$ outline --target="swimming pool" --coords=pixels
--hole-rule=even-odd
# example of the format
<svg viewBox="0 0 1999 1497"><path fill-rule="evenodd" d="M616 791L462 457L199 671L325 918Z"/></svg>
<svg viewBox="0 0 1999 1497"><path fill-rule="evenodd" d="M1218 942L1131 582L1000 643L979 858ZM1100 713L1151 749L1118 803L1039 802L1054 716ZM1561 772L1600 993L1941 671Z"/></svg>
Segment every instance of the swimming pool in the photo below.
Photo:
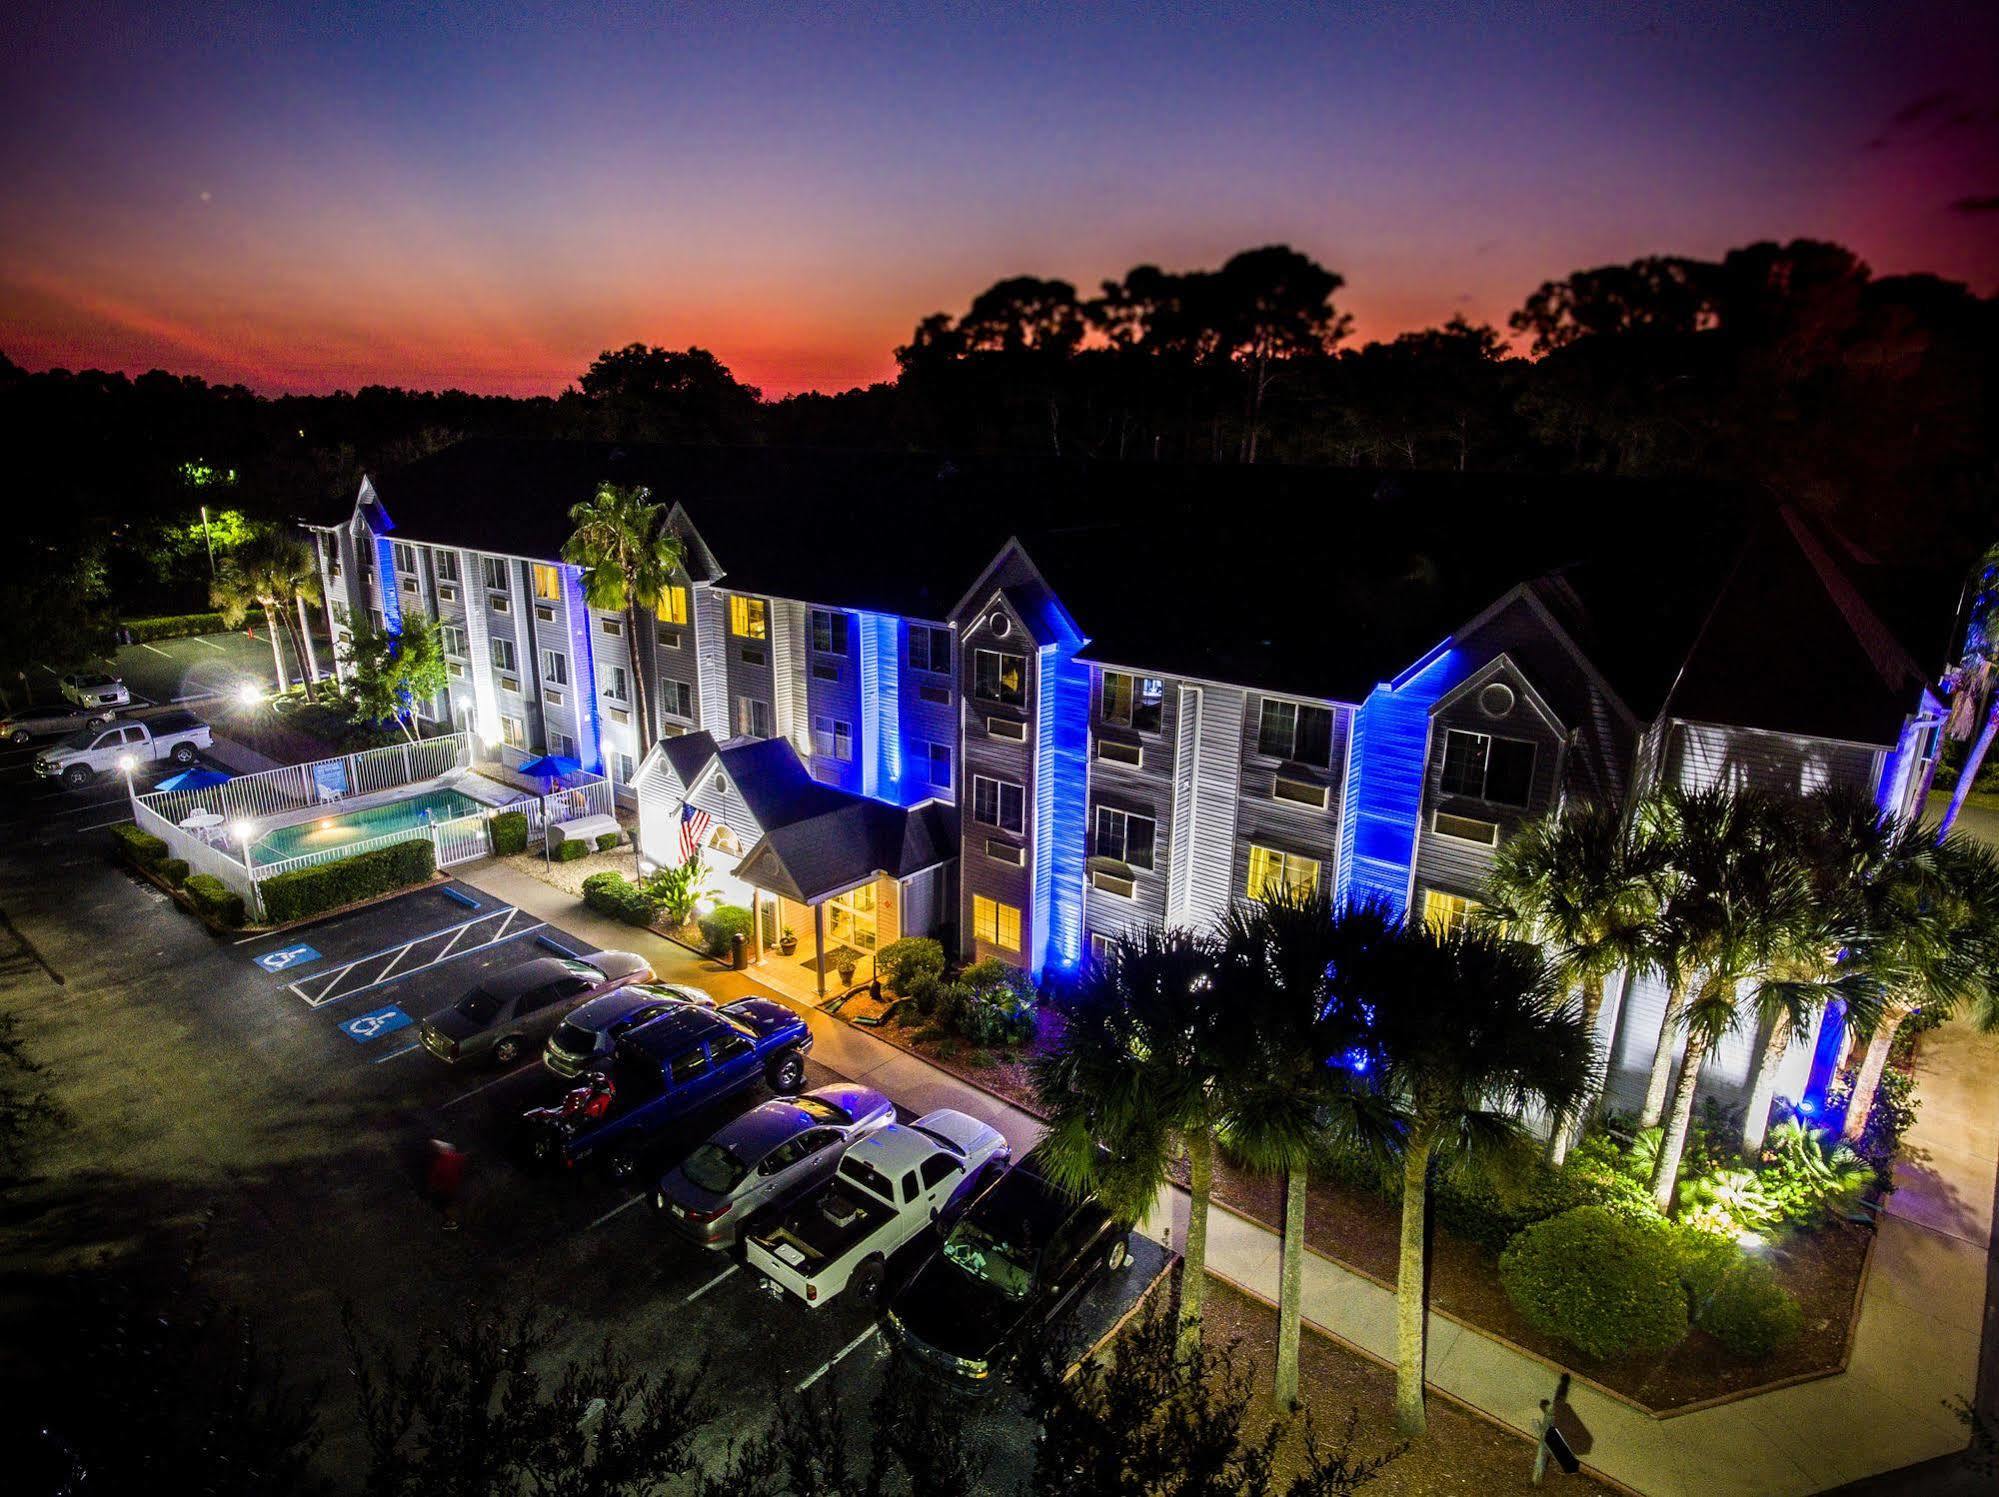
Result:
<svg viewBox="0 0 1999 1497"><path fill-rule="evenodd" d="M313 853L335 851L348 845L436 822L446 821L486 809L483 803L454 789L434 789L416 796L276 828L261 836L251 849L253 863L264 865Z"/></svg>

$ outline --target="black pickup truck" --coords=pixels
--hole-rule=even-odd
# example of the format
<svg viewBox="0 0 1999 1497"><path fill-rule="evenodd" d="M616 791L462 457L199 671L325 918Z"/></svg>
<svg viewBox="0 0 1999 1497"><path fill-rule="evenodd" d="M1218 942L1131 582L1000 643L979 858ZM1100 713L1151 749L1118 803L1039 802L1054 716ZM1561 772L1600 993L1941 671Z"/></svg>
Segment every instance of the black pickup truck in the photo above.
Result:
<svg viewBox="0 0 1999 1497"><path fill-rule="evenodd" d="M805 1077L803 1054L813 1043L805 1021L784 1006L765 998L745 998L713 1010L679 1006L621 1036L610 1067L611 1095L605 1108L539 1109L526 1115L528 1154L535 1163L571 1169L593 1156L601 1158L611 1177L622 1182L636 1177L644 1149L667 1125L762 1080L775 1092L790 1096L803 1088Z"/></svg>

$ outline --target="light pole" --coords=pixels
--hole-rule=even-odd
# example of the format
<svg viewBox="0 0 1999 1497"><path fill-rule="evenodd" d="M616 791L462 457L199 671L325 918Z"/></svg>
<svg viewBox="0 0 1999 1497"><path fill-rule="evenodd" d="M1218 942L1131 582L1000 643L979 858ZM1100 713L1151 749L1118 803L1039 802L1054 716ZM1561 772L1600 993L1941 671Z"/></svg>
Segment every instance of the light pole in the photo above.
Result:
<svg viewBox="0 0 1999 1497"><path fill-rule="evenodd" d="M136 761L133 755L125 754L120 756L118 763L124 777L128 795L128 802L132 807L135 824L137 810L134 777Z"/></svg>
<svg viewBox="0 0 1999 1497"><path fill-rule="evenodd" d="M215 575L215 564L212 541L212 534L207 506L203 503L200 507L204 537L212 579Z"/></svg>

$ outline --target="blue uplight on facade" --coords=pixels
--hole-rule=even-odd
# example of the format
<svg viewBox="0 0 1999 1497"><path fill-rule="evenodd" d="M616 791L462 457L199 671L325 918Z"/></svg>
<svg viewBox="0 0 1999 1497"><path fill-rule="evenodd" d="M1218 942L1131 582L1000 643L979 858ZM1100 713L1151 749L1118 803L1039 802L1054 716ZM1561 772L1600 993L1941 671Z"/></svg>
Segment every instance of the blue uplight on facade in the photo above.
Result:
<svg viewBox="0 0 1999 1497"><path fill-rule="evenodd" d="M1068 645L1049 645L1039 652L1033 901L1035 948L1030 954L1033 971L1072 969L1082 953L1089 673Z"/></svg>
<svg viewBox="0 0 1999 1497"><path fill-rule="evenodd" d="M1340 858L1334 897L1345 905L1377 900L1399 917L1406 909L1424 788L1430 711L1438 700L1465 675L1465 661L1447 639L1396 678L1375 687L1354 717L1343 803Z"/></svg>
<svg viewBox="0 0 1999 1497"><path fill-rule="evenodd" d="M861 715L871 741L869 761L865 768L864 790L877 798L899 804L905 803L902 782L902 734L898 665L901 653L901 620L896 615L862 612L856 614L860 638L861 686Z"/></svg>
<svg viewBox="0 0 1999 1497"><path fill-rule="evenodd" d="M595 678L595 659L588 606L583 593L581 568L565 564L560 568L570 635L570 654L575 666L577 707L575 717L578 736L577 753L582 767L598 774L604 771L599 701ZM637 741L634 734L633 762L643 758L651 745ZM627 670L635 673L639 669L635 640Z"/></svg>
<svg viewBox="0 0 1999 1497"><path fill-rule="evenodd" d="M402 620L399 579L395 565L393 544L386 536L377 534L375 538L377 557L378 587L381 599L385 628L391 635L399 635L402 630Z"/></svg>

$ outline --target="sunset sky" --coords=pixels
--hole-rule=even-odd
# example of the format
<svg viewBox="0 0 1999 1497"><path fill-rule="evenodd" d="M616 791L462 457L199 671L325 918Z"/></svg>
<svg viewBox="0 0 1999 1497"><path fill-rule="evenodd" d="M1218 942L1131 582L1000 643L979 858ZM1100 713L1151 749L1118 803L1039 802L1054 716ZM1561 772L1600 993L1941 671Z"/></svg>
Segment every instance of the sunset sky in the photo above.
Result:
<svg viewBox="0 0 1999 1497"><path fill-rule="evenodd" d="M241 8L15 2L0 21L0 348L25 367L167 368L276 393L385 383L512 393L558 393L601 348L632 341L705 346L769 395L883 379L915 322L1012 273L1062 276L1087 289L1141 261L1191 269L1258 243L1288 242L1339 271L1362 340L1464 314L1498 323L1543 278L1656 251L1711 255L1755 238L1826 237L1850 244L1881 273L1924 268L1999 289L1999 5L1572 6L1471 8L963 7L797 8L326 5Z"/></svg>

